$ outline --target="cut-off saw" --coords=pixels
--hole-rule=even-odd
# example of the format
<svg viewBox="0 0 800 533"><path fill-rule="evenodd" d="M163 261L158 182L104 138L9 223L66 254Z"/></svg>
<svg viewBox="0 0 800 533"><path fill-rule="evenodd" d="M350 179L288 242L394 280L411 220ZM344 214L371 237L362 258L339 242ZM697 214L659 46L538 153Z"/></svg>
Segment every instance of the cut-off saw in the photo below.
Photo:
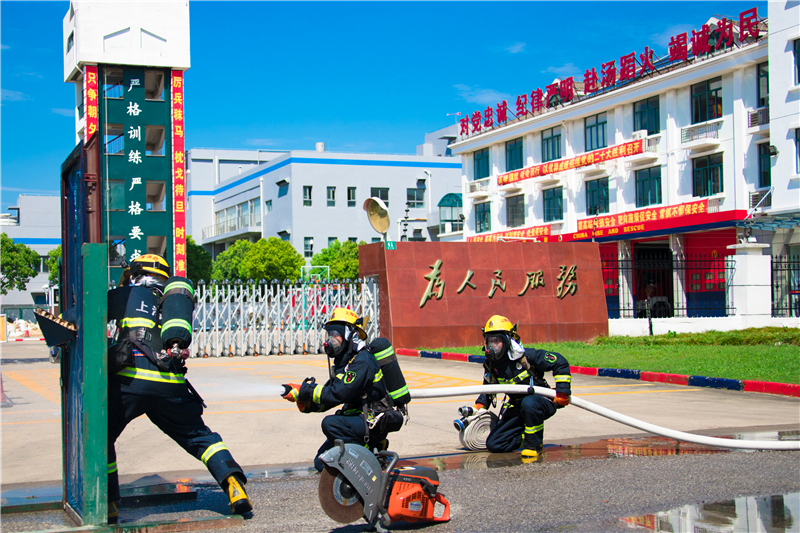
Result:
<svg viewBox="0 0 800 533"><path fill-rule="evenodd" d="M320 502L325 513L332 519L341 523L351 523L363 517L371 528L384 533L391 523L399 521L412 522L422 521L443 522L450 520L450 504L444 495L439 492L439 479L436 470L423 467L395 467L399 457L395 452L381 451L374 454L365 447L336 440L333 447L318 457L326 466L321 475L318 489Z"/></svg>

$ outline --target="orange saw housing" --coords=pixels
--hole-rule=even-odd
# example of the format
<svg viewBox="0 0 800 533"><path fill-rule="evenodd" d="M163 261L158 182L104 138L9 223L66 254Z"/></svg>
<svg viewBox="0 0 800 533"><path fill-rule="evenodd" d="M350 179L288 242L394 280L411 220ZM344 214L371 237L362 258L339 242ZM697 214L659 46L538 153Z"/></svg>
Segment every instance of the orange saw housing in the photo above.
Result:
<svg viewBox="0 0 800 533"><path fill-rule="evenodd" d="M390 477L386 500L384 505L392 522L399 521L413 522L422 521L445 522L450 520L450 504L443 494L438 493L439 481L437 472L433 469L421 467L402 467L392 470ZM436 503L444 505L443 513L439 517L435 517Z"/></svg>

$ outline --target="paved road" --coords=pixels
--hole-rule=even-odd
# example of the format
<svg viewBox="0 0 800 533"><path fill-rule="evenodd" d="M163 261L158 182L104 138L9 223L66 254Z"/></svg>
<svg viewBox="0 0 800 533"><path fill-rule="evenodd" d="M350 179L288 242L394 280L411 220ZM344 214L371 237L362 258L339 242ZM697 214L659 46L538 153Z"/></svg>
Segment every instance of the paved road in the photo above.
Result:
<svg viewBox="0 0 800 533"><path fill-rule="evenodd" d="M391 438L392 448L405 458L435 456L417 462L440 468L460 466L441 473L443 491L453 503L453 521L430 529L436 531L550 531L563 528L576 531L604 531L624 527L619 518L665 510L691 503L727 500L745 495L776 495L800 492L800 461L796 452L740 452L692 456L692 448L681 448L677 457L635 457L642 452L635 439L644 433L573 407L565 408L546 424L545 441L549 446L542 464L520 465L518 454L494 457L484 453L462 454L452 423L457 406L473 402L473 397L412 402L410 423ZM299 381L310 374L322 379L328 374L324 355L190 360L189 377L210 405L204 419L213 430L218 431L252 480L248 486L258 511L240 531L358 531L362 526L339 527L322 513L317 502L316 477L270 477L283 469L306 470L322 439L319 427L322 415L300 415L293 406L275 397L276 384ZM578 375L574 377L573 393L608 408L664 427L710 435L728 435L745 432L748 439L800 432L800 399ZM58 367L49 363L44 343L24 342L1 345L4 392L14 405L2 409L2 481L4 493L30 482L53 486L59 485L61 457ZM210 483L206 471L143 417L133 422L118 442L118 463L124 483L149 480L155 472L161 480L193 479L198 491L199 503L124 511L128 520L227 515L224 495ZM481 371L478 364L401 357L401 364L411 389L479 384ZM5 515L2 531L17 530Z"/></svg>

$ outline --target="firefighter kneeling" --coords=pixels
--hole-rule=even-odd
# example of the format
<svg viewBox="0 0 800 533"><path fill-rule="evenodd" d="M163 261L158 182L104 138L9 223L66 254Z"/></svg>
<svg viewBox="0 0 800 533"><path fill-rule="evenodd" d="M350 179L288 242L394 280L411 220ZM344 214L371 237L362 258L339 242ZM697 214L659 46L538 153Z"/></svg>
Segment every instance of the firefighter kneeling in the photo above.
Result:
<svg viewBox="0 0 800 533"><path fill-rule="evenodd" d="M109 523L117 522L117 504L120 498L119 480L116 463L115 442L128 424L143 413L160 429L189 453L202 461L229 497L232 513L243 514L253 510L244 488L246 477L218 434L211 431L202 421L203 401L183 375L187 372L185 360L189 355L188 347L192 339L193 288L190 279L169 276L169 264L155 253L137 257L123 276L121 286L108 292L108 318L115 321L118 328L109 350L108 469Z"/></svg>
<svg viewBox="0 0 800 533"><path fill-rule="evenodd" d="M488 320L483 332L486 353L483 384L508 384L550 387L544 378L544 372L554 372L556 396L553 400L535 394L521 395L510 395L500 410L499 419L486 438L486 448L493 453L510 452L522 447L522 458L524 462L534 461L540 456L543 445L544 421L554 415L557 409L568 405L570 401L571 383L570 366L566 359L560 354L539 349L523 348L515 326L505 317L494 315ZM494 403L494 396L483 394L477 399L475 407L480 411Z"/></svg>
<svg viewBox="0 0 800 533"><path fill-rule="evenodd" d="M391 346L386 339L377 339L368 346L365 341L367 336L364 330L367 321L352 311L344 308L335 308L324 328L328 336L323 348L334 364L330 379L324 384L317 384L313 378L307 378L302 385L294 384L284 385L285 391L284 398L297 404L299 410L305 413L326 411L340 404L345 404L335 414L325 417L322 422L322 430L326 439L317 453L317 457L334 446L334 440L341 439L344 443L365 444L371 449L385 450L388 446L387 434L399 430L404 422L405 406L410 397ZM314 467L321 472L325 465L316 457Z"/></svg>

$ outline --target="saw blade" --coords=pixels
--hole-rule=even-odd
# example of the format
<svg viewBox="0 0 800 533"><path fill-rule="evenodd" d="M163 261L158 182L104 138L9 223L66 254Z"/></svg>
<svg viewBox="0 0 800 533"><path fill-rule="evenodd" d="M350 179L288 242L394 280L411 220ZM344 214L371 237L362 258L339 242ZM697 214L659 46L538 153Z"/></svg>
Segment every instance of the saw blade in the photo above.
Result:
<svg viewBox="0 0 800 533"><path fill-rule="evenodd" d="M351 523L362 517L364 513L363 504L357 492L341 473L327 465L326 468L322 471L318 488L320 504L324 512L332 519L340 523Z"/></svg>

